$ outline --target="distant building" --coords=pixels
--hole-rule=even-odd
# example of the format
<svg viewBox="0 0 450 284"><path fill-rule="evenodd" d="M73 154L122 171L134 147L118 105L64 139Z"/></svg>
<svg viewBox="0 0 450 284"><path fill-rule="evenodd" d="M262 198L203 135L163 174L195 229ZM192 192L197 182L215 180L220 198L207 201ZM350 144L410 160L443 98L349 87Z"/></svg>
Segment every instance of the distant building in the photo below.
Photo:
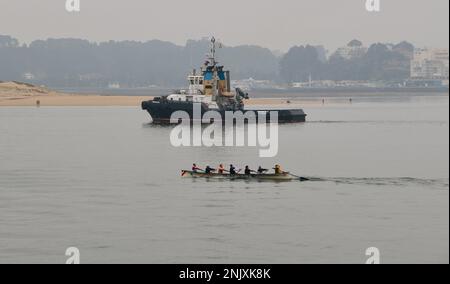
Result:
<svg viewBox="0 0 450 284"><path fill-rule="evenodd" d="M318 81L302 82L296 82L291 84L291 88L371 88L384 87L383 82L360 81L345 80L341 81L323 80Z"/></svg>
<svg viewBox="0 0 450 284"><path fill-rule="evenodd" d="M449 76L449 49L416 49L414 53L413 59L411 61L411 79L434 79L447 80L448 82Z"/></svg>
<svg viewBox="0 0 450 284"><path fill-rule="evenodd" d="M258 89L278 89L280 88L275 82L267 80L256 80L252 78L247 78L249 79L237 80L232 80L231 82L232 88L240 88L245 91L257 90Z"/></svg>
<svg viewBox="0 0 450 284"><path fill-rule="evenodd" d="M363 57L367 52L368 48L364 47L362 42L357 40L353 40L347 44L347 46L336 49L338 50L335 52L335 56L339 56L345 59L351 59Z"/></svg>
<svg viewBox="0 0 450 284"><path fill-rule="evenodd" d="M121 87L122 86L118 83L110 83L109 85L108 83L108 88L111 89L120 89Z"/></svg>

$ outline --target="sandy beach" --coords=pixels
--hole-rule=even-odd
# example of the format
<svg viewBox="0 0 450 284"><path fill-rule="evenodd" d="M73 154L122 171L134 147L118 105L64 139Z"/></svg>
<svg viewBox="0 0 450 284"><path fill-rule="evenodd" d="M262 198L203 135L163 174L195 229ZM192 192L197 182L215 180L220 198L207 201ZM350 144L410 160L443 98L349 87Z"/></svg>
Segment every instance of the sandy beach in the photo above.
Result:
<svg viewBox="0 0 450 284"><path fill-rule="evenodd" d="M40 87L18 82L0 82L0 106L66 106L140 106L142 101L151 99L151 96L108 96L92 94L70 94L55 92L44 87Z"/></svg>
<svg viewBox="0 0 450 284"><path fill-rule="evenodd" d="M87 95L69 95L63 94L65 95L38 96L34 96L17 98L0 98L0 107L15 106L36 106L38 105L43 107L48 106L119 106L140 106L142 101L151 99L151 97L118 96Z"/></svg>

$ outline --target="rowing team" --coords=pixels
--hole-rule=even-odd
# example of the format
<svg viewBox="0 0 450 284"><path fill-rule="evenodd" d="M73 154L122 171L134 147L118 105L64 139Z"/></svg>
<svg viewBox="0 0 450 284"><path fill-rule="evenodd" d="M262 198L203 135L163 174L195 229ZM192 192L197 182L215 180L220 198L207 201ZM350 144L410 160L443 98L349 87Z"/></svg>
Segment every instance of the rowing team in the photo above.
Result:
<svg viewBox="0 0 450 284"><path fill-rule="evenodd" d="M235 166L231 164L229 167L229 170L226 170L223 164L219 165L218 169L215 169L209 166L209 165L204 169L199 168L196 164L193 164L192 168L192 172L197 173L197 172L201 172L206 174L210 174L214 173L223 174L227 173L231 175L235 175L241 173L242 169L237 170ZM259 166L258 170L253 170L248 166L246 166L244 172L245 175L258 174L265 174L270 170L266 169L265 169L260 166ZM287 173L282 170L281 166L277 164L273 169L275 173L281 175Z"/></svg>

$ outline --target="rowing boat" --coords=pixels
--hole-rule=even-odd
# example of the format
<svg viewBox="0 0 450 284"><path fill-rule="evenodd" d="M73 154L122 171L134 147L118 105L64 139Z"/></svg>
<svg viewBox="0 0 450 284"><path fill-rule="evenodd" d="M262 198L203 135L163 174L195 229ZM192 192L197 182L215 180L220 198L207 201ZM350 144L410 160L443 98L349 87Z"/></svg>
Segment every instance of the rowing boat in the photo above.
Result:
<svg viewBox="0 0 450 284"><path fill-rule="evenodd" d="M189 178L204 178L208 179L229 180L248 180L253 181L251 180L258 181L291 181L295 180L306 181L309 179L301 177L298 177L289 173L277 174L253 174L249 175L241 174L230 175L232 174L209 173L209 174L202 172L197 172L186 170L182 170L182 177Z"/></svg>

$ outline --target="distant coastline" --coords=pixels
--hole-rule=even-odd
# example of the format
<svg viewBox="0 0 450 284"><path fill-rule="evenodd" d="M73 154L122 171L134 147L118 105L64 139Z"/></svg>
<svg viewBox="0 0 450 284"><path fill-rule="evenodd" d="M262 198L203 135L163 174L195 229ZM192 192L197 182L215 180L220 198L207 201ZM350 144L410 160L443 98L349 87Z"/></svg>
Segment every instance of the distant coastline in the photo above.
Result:
<svg viewBox="0 0 450 284"><path fill-rule="evenodd" d="M277 89L264 89L252 90L252 92L257 93L261 93L294 94L346 94L369 93L367 94L376 93L449 93L449 87L440 87L418 88L411 87L411 88L406 87L400 88L370 88L356 87L342 88L338 88L299 88Z"/></svg>
<svg viewBox="0 0 450 284"><path fill-rule="evenodd" d="M35 86L31 84L18 82L0 82L0 107L11 106L114 106L128 106L139 107L142 101L149 100L156 96L169 94L175 89L133 88L125 89L77 88L65 89L57 89L53 90L45 87ZM321 104L322 98L343 98L386 97L430 96L439 95L448 95L448 88L332 88L293 88L289 89L257 89L249 91L251 99L246 103L249 105L277 105L292 106L296 104L309 105L314 105ZM292 100L290 104L287 102Z"/></svg>
<svg viewBox="0 0 450 284"><path fill-rule="evenodd" d="M408 94L449 93L449 87L410 87L376 88L352 87L345 88L340 87L338 88L261 88L246 90L250 95L250 97L257 97L271 95L283 95L283 94L304 96L313 95L335 95L356 94L361 93L365 94L384 93L396 93L400 94L404 93ZM105 88L89 88L82 87L78 88L55 88L58 92L78 94L94 94L112 96L121 95L132 96L159 96L169 94L175 90L181 89L179 87L165 88L119 88L115 89Z"/></svg>

